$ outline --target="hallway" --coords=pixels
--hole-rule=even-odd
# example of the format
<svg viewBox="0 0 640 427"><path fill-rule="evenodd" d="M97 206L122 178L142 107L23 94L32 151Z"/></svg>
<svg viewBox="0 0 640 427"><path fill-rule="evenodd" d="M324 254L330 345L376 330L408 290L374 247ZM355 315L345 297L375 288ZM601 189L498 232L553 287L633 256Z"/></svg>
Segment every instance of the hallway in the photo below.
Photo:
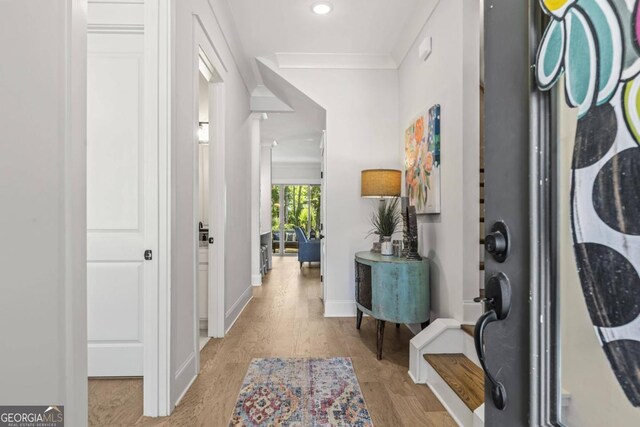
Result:
<svg viewBox="0 0 640 427"><path fill-rule="evenodd" d="M408 347L412 334L404 325L399 329L389 327L385 336L383 360L378 362L375 357L376 339L375 323L366 317L359 333L355 328L355 318L324 318L320 292L319 269L306 266L301 270L295 257L274 257L274 268L266 278L263 287L253 289L253 299L225 338L211 340L201 352L201 374L170 417L156 419L142 418L141 380L90 380L90 397L89 418L91 426L227 426L243 379L252 358L267 357L323 357L350 356L375 426L417 426L452 427L456 425L437 399L426 386L414 384L408 376Z"/></svg>

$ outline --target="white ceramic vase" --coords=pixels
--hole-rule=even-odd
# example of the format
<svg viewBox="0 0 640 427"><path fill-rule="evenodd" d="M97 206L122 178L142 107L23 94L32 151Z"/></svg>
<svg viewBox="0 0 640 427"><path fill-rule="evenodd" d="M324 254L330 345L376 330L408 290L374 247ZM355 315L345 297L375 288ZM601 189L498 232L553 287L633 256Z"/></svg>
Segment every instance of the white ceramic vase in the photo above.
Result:
<svg viewBox="0 0 640 427"><path fill-rule="evenodd" d="M393 254L393 246L391 238L391 236L384 236L382 237L381 248L381 255L388 256L392 256Z"/></svg>

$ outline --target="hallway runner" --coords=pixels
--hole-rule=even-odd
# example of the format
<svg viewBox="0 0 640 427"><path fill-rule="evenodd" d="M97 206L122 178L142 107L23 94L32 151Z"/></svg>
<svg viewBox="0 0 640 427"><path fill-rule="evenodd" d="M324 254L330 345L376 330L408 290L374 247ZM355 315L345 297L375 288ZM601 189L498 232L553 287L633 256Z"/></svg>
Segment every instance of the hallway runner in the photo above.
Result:
<svg viewBox="0 0 640 427"><path fill-rule="evenodd" d="M340 426L369 427L373 425L351 362L351 358L267 358L252 360L245 378L235 406L230 426L287 426L292 427L323 426Z"/></svg>

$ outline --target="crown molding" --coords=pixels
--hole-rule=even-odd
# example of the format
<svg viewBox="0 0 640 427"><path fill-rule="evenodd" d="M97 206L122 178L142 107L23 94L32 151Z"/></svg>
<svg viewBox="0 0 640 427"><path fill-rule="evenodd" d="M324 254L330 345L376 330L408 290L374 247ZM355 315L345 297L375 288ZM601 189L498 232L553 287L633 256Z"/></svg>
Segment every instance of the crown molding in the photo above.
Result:
<svg viewBox="0 0 640 427"><path fill-rule="evenodd" d="M381 54L351 54L329 53L275 53L275 59L278 67L282 69L365 69L388 70L394 70L398 68L398 64L391 55Z"/></svg>

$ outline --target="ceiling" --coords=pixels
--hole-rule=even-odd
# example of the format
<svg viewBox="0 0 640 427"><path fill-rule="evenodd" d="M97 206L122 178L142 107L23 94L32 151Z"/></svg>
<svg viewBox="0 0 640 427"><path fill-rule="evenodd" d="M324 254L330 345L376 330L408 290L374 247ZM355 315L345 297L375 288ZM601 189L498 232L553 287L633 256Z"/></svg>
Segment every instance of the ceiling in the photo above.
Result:
<svg viewBox="0 0 640 427"><path fill-rule="evenodd" d="M334 6L332 13L323 16L314 14L310 9L315 0L227 0L232 13L240 40L246 54L251 58L269 55L276 53L324 53L347 54L392 54L407 27L411 27L412 19L417 11L422 11L427 4L435 3L435 0L330 0Z"/></svg>
<svg viewBox="0 0 640 427"><path fill-rule="evenodd" d="M330 14L322 16L314 14L310 8L317 0L227 0L243 52L252 65L256 81L267 88L278 98L295 111L288 113L269 113L269 119L261 123L262 144L278 140L278 145L273 151L273 163L315 163L321 160L320 142L325 125L326 111L285 80L275 71L258 58L270 57L276 54L326 54L354 56L365 55L385 57L394 69L400 63L439 0L329 0L333 5L333 10Z"/></svg>

